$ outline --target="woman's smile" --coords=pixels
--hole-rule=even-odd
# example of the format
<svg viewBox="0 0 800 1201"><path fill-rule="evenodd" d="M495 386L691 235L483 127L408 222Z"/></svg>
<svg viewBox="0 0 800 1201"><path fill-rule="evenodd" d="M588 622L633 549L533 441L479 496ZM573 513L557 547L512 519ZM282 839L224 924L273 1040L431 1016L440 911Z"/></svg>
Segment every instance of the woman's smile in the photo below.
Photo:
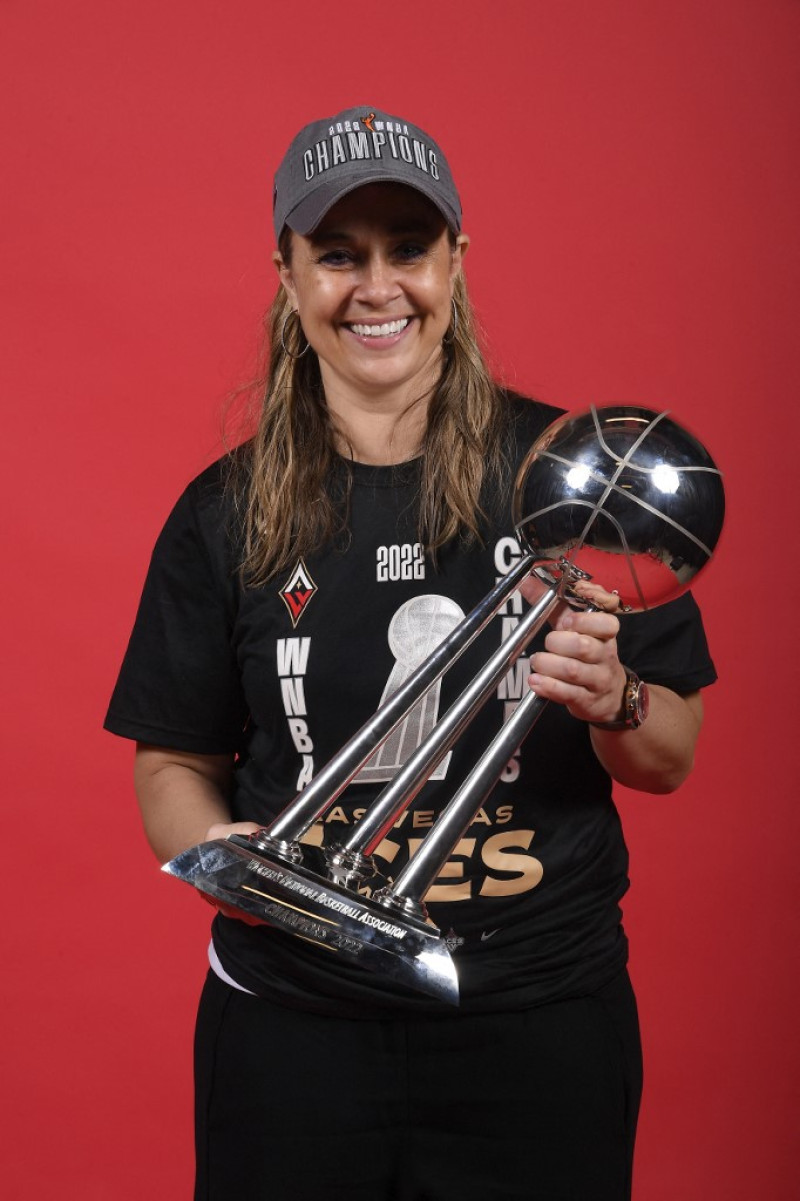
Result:
<svg viewBox="0 0 800 1201"><path fill-rule="evenodd" d="M407 317L399 319L366 323L362 322L346 325L355 335L377 346L390 345L390 340L398 338L408 328L411 318Z"/></svg>

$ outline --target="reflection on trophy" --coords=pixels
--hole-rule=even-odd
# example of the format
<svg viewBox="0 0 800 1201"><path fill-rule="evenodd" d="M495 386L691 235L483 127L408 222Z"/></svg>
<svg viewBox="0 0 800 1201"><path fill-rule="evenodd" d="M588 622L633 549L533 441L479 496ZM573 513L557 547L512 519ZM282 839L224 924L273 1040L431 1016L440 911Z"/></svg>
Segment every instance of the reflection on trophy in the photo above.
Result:
<svg viewBox="0 0 800 1201"><path fill-rule="evenodd" d="M591 580L618 594L623 609L649 609L679 595L712 556L723 524L724 498L721 476L704 446L666 414L635 407L615 406L562 417L544 432L525 456L515 484L513 522L525 555L463 621L444 598L430 652L420 663L420 649L406 647L398 626L398 667L378 710L271 825L248 837L236 836L191 847L164 866L164 870L226 904L405 985L458 1004L458 982L454 964L440 932L429 919L423 899L546 704L531 692L524 698L439 815L418 850L391 883L380 879L372 856L380 842L433 775L475 715L560 602L587 607L573 589L578 580ZM532 571L544 592L460 696L405 761L399 750L405 722L429 723L425 714L437 711L440 679ZM299 842L360 771L390 781L341 843L323 850ZM392 763L392 770L380 775L382 763Z"/></svg>

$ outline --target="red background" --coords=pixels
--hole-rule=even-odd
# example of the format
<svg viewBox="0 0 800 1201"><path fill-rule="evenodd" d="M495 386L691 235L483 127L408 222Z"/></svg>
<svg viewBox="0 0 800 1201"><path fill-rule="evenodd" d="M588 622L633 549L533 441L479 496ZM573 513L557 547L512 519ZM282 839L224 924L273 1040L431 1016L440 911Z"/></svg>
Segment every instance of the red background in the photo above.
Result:
<svg viewBox="0 0 800 1201"><path fill-rule="evenodd" d="M707 722L695 776L675 797L620 796L634 865L626 912L645 1033L647 1076L635 1190L637 1201L789 1201L796 1172L790 1153L796 1071L796 935L791 930L797 799L789 778L797 736L790 517L797 465L798 103L800 4L792 0L584 0L351 6L213 0L0 0L3 105L3 384L8 576L3 591L6 815L3 866L4 1193L11 1198L80 1197L82 1201L188 1197L190 1189L190 1050L192 1011L204 969L208 914L195 895L159 874L140 833L130 777L131 749L99 729L156 531L182 485L218 453L223 399L252 372L260 317L272 295L270 177L284 146L303 122L365 100L410 117L441 138L460 185L472 247L466 267L498 372L521 388L568 407L623 401L669 408L707 442L726 473L730 518L717 559L698 587L722 680L707 696Z"/></svg>

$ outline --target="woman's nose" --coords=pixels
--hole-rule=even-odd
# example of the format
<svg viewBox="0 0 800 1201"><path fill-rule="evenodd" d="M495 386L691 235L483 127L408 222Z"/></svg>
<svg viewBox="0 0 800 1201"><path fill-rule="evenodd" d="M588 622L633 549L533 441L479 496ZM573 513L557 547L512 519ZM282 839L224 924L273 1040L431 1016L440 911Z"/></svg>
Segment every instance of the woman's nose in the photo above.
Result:
<svg viewBox="0 0 800 1201"><path fill-rule="evenodd" d="M384 254L376 253L369 256L363 264L357 289L357 297L373 305L383 304L399 295L400 291L397 275L392 263Z"/></svg>

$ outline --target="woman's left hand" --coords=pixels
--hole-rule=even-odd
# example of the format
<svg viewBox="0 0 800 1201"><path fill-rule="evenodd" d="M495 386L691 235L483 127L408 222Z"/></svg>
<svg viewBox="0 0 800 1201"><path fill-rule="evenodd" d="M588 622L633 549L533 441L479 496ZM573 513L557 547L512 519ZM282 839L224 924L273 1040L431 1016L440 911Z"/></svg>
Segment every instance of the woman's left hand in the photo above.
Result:
<svg viewBox="0 0 800 1201"><path fill-rule="evenodd" d="M596 722L614 721L620 716L626 679L625 672L618 659L616 638L620 623L615 615L622 607L618 595L588 581L579 581L573 590L585 601L590 602L596 611L574 611L563 601L550 619L552 629L545 639L546 650L532 655L530 685L538 695L565 705L571 714L581 720ZM519 588L530 604L536 603L546 587L535 575L530 575Z"/></svg>
<svg viewBox="0 0 800 1201"><path fill-rule="evenodd" d="M545 650L532 655L530 685L538 695L563 704L574 717L589 722L606 722L618 720L622 709L626 673L618 658L616 637L619 630L619 621L613 613L600 611L578 612L563 604L552 622L553 628L545 638Z"/></svg>
<svg viewBox="0 0 800 1201"><path fill-rule="evenodd" d="M575 586L575 591L594 606L594 611L574 611L562 602L551 618L552 629L545 638L545 649L531 656L530 686L540 696L564 705L575 718L592 723L617 722L622 716L626 674L617 653L618 616L622 608L619 597L588 581ZM699 692L680 695L665 687L649 685L650 706L647 720L636 730L605 730L594 725L589 729L596 756L614 779L632 788L650 792L669 792L678 787L691 770L696 742L702 722L702 700ZM532 575L519 588L530 604L537 602L545 586Z"/></svg>

